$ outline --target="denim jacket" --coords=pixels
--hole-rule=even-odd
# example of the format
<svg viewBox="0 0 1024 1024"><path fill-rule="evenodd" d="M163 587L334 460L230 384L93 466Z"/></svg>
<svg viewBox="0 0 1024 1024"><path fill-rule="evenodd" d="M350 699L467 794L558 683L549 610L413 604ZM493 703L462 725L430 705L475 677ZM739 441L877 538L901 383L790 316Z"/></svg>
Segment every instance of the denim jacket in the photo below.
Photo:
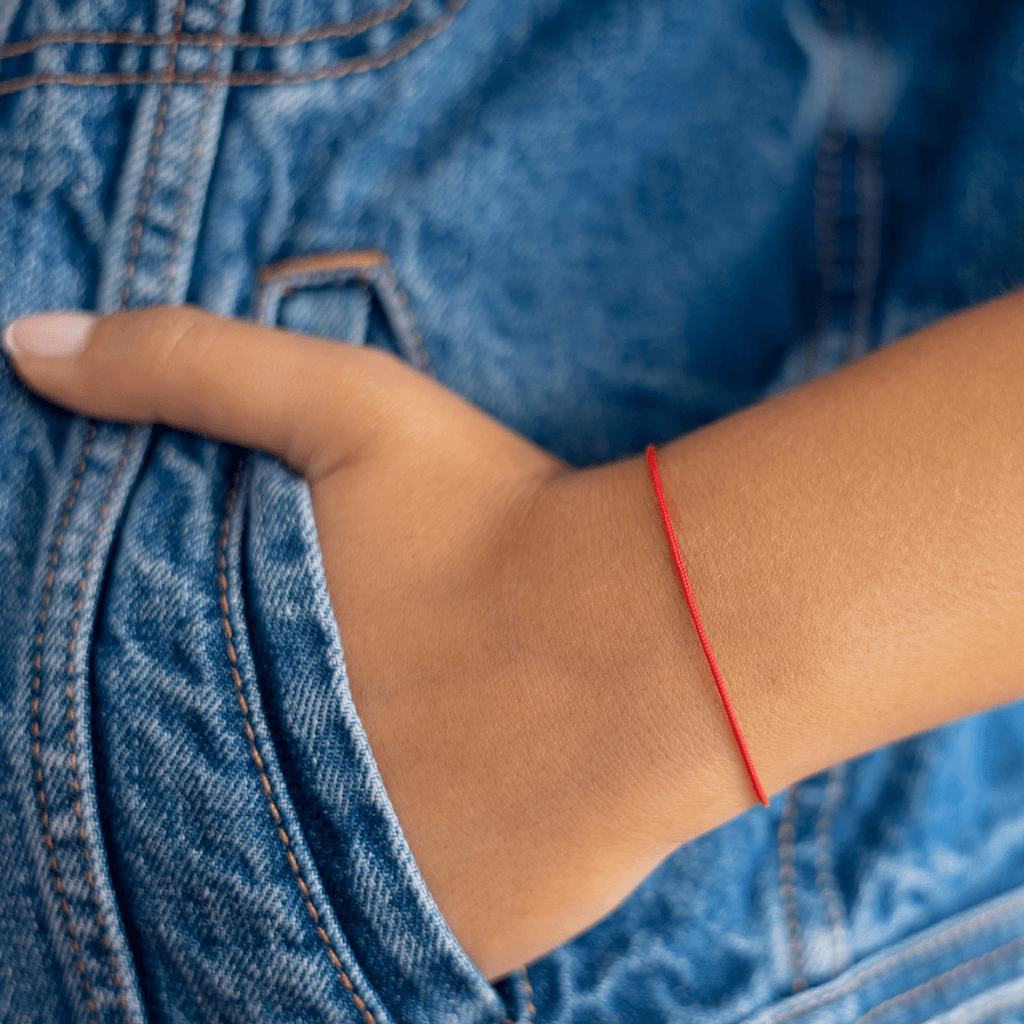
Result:
<svg viewBox="0 0 1024 1024"><path fill-rule="evenodd" d="M384 346L571 463L585 466L634 453L826 372L935 318L1013 287L1024 279L1024 4L959 0L522 0L13 0L0 6L0 321L44 309L115 309L184 302L353 343ZM1024 706L1014 704L880 750L812 778L678 850L619 907L587 932L493 986L459 948L412 859L350 697L339 624L328 599L307 486L273 459L165 428L84 422L28 394L0 359L0 1022L350 1022L354 1024L662 1024L895 1024L1024 1021Z"/></svg>

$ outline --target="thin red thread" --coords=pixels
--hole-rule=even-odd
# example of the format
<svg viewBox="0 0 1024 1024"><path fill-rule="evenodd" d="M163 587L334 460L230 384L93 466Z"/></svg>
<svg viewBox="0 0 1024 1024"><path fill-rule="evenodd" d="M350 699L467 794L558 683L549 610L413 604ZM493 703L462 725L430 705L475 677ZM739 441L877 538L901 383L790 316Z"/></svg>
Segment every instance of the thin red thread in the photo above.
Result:
<svg viewBox="0 0 1024 1024"><path fill-rule="evenodd" d="M646 450L648 466L657 501L673 559L686 601L727 716L757 798L765 806L769 806L769 799L761 783L724 681L712 651L698 610L672 522L660 476L656 453L653 446L649 445Z"/></svg>

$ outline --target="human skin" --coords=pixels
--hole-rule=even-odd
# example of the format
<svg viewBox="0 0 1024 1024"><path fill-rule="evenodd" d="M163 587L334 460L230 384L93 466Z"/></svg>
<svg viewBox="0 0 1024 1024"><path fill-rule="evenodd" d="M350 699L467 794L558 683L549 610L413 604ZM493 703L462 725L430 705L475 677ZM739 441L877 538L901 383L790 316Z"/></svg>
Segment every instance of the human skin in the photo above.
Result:
<svg viewBox="0 0 1024 1024"><path fill-rule="evenodd" d="M30 388L86 416L129 421L157 421L276 454L309 480L328 584L344 643L352 693L392 802L426 882L462 946L488 977L498 978L586 928L612 908L674 848L748 808L755 799L678 586L643 457L575 471L389 355L221 319L187 307L121 314L97 321L84 347L71 356L52 353L74 324L54 316L18 321L9 335L15 369ZM1011 295L923 330L816 381L703 427L661 449L661 471L696 600L765 787L772 793L839 760L1024 694L1024 297Z"/></svg>

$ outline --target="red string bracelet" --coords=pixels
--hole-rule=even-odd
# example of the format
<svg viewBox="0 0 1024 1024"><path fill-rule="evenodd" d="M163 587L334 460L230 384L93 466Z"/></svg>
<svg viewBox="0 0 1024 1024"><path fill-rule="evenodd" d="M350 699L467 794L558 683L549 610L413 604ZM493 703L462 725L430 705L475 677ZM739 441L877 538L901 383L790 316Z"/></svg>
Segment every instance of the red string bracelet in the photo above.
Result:
<svg viewBox="0 0 1024 1024"><path fill-rule="evenodd" d="M693 594L670 515L660 476L655 448L650 444L646 450L648 467L676 570L704 652L712 673L727 716L758 800L765 806L769 806L769 799L760 781L724 681L711 649Z"/></svg>

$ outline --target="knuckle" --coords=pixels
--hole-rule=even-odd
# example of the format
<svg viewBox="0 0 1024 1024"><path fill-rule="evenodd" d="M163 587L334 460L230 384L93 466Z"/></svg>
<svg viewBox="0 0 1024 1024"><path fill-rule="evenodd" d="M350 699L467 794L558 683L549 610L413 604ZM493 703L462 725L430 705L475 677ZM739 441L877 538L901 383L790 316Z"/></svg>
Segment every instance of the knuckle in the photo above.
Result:
<svg viewBox="0 0 1024 1024"><path fill-rule="evenodd" d="M157 368L163 374L178 374L193 371L200 365L216 338L216 331L210 315L192 307L185 306L152 310L155 321L149 340L153 346L152 357Z"/></svg>

